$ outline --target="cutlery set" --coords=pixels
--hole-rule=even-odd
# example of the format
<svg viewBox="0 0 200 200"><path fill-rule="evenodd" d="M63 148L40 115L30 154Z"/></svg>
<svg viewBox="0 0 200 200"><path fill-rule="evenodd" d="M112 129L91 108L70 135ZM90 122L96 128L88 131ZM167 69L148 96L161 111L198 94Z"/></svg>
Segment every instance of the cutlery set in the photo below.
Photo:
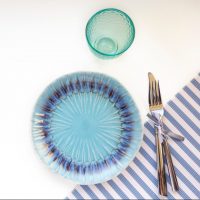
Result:
<svg viewBox="0 0 200 200"><path fill-rule="evenodd" d="M169 137L183 141L184 137L181 136L172 132L164 130L163 125L164 108L163 107L161 95L160 90L159 81L156 80L152 73L148 72L149 82L149 109L151 114L147 114L147 115L154 124L155 134L156 152L157 168L158 182L159 194L163 196L167 196L167 184L165 170L165 161L166 163L169 174L171 184L173 192L174 191L178 191L179 189L178 181L176 175L171 155L170 148L168 143L168 139Z"/></svg>

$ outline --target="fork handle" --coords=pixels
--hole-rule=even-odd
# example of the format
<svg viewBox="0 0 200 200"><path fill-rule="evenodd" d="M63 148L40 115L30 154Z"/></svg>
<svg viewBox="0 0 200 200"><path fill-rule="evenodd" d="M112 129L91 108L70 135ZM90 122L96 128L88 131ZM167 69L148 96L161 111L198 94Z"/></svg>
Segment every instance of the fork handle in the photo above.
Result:
<svg viewBox="0 0 200 200"><path fill-rule="evenodd" d="M155 126L155 136L156 148L156 152L157 166L158 180L159 194L163 196L167 196L167 186L165 170L164 159L164 154L162 145L163 139L162 133L161 131L161 127L159 127Z"/></svg>
<svg viewBox="0 0 200 200"><path fill-rule="evenodd" d="M171 183L172 189L174 191L178 191L179 189L179 187L176 174L175 171L172 159L170 150L169 145L167 139L167 138L163 140L163 143L162 143L165 156L168 170Z"/></svg>

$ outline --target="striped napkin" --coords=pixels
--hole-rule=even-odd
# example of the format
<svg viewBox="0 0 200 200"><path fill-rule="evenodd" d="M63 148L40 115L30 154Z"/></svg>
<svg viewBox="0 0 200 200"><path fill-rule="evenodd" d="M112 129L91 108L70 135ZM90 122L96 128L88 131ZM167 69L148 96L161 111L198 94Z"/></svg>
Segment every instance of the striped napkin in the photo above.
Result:
<svg viewBox="0 0 200 200"><path fill-rule="evenodd" d="M185 86L181 92L177 94L175 98L166 105L164 118L165 128L179 134L182 134L185 138L184 142L180 142L170 139L169 142L173 160L180 188L180 192L172 192L169 179L167 176L168 198L171 199L200 199L200 72L199 75L195 78L186 86ZM135 158L126 169L120 175L109 181L101 184L86 186L78 185L66 199L159 199L157 183L156 158L155 137L153 125L149 121L144 124L144 139L139 152Z"/></svg>

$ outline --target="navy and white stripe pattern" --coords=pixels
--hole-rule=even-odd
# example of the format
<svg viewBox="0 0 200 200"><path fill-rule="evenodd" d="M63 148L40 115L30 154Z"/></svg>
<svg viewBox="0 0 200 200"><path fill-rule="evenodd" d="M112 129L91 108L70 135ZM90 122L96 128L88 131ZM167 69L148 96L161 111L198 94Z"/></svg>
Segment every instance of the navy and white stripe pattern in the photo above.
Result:
<svg viewBox="0 0 200 200"><path fill-rule="evenodd" d="M169 179L167 180L168 194L168 199L200 199L200 73L196 78L191 81L187 86L185 86L181 92L177 94L175 98L166 105L165 110L165 116L164 118L165 128L177 133L182 134L185 138L184 142L179 142L171 139L169 142L173 160L180 188L180 192L172 192ZM77 186L67 198L72 199L159 199L157 183L156 158L155 139L153 126L150 122L146 122L144 126L144 140L138 154L125 171L117 177L105 183L101 184L86 186Z"/></svg>

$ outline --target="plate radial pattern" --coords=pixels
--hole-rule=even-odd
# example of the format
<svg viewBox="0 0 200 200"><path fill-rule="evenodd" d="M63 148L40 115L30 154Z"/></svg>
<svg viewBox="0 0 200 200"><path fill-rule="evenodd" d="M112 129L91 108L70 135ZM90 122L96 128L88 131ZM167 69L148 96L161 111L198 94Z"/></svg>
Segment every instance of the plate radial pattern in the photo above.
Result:
<svg viewBox="0 0 200 200"><path fill-rule="evenodd" d="M110 179L120 173L122 169L126 168L129 163L134 157L140 146L142 140L141 125L138 111L136 106L128 92L119 82L108 76L97 73L80 72L64 76L58 79L47 87L38 100L34 110L32 127L33 139L35 147L41 158L52 170L57 172L69 179L81 184L93 184L103 182Z"/></svg>

